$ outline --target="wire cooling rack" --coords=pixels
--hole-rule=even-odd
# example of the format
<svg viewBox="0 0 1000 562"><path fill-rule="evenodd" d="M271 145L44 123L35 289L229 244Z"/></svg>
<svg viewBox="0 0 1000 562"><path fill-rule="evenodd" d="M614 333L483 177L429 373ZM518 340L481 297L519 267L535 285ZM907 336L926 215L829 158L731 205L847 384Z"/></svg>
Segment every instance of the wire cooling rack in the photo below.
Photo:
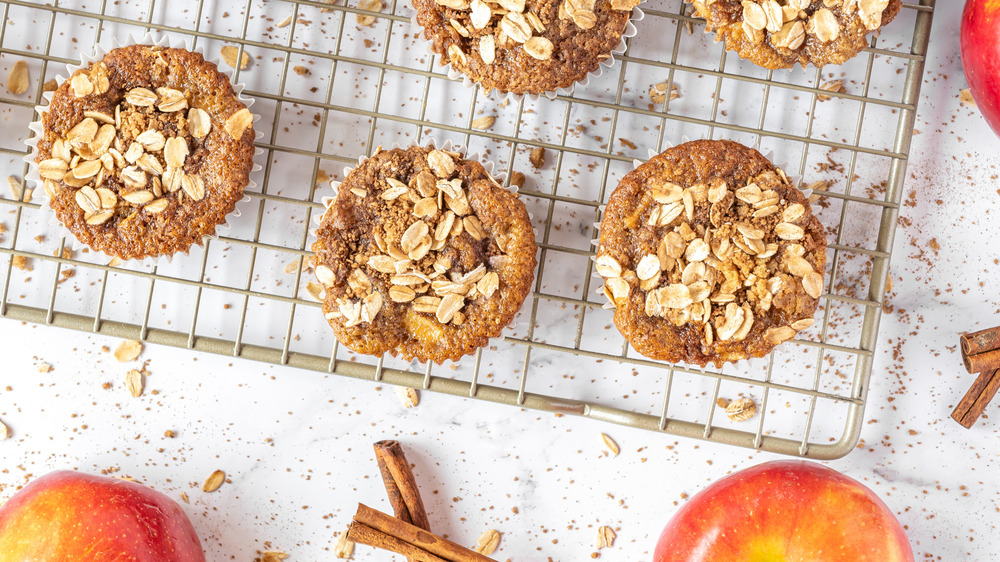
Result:
<svg viewBox="0 0 1000 562"><path fill-rule="evenodd" d="M14 0L0 2L0 78L20 59L27 62L32 83L18 96L4 88L0 102L0 157L11 187L0 196L0 313L2 317L366 379L787 454L828 459L846 455L856 444L863 416L933 10L934 0L905 3L901 13L863 53L840 67L768 72L722 50L680 0L649 0L624 57L566 97L499 101L449 79L410 22L412 11L405 1L393 0L381 11L307 0L131 1L55 0L49 4ZM685 138L727 138L758 147L814 187L814 208L829 234L826 282L815 325L762 359L709 371L645 359L629 348L603 308L591 259L601 207L632 163ZM147 32L183 40L214 58L226 44L249 56L250 65L233 73L255 102L262 170L252 176L258 186L222 235L187 254L154 264L109 265L108 257L78 247L58 233L23 182L25 141L45 84L93 47ZM499 169L527 175L521 194L534 218L540 251L534 291L504 338L455 364L439 366L355 355L334 340L317 302L307 292L311 219L344 170L378 146L431 140L461 143L495 162ZM731 422L716 405L718 398L753 397L760 413L749 421ZM529 163L529 151L543 147L546 161L538 169ZM496 117L485 129L480 117Z"/></svg>

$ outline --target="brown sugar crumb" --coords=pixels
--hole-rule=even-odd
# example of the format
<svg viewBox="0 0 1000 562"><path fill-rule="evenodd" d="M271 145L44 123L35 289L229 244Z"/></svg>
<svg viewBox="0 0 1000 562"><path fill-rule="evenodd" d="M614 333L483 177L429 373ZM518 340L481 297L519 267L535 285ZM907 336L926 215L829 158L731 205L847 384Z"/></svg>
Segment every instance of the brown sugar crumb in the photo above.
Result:
<svg viewBox="0 0 1000 562"><path fill-rule="evenodd" d="M637 351L652 358L706 365L766 355L773 347L812 325L814 313L823 290L823 277L826 255L822 225L813 215L802 193L789 183L783 172L754 150L729 141L693 141L668 150L626 175L612 194L602 222L595 269L605 280L604 293L615 308L615 323Z"/></svg>
<svg viewBox="0 0 1000 562"><path fill-rule="evenodd" d="M314 246L313 269L321 287L325 314L339 341L355 351L375 355L387 352L426 361L456 360L488 342L513 318L530 289L535 263L536 244L526 209L514 193L500 187L478 162L463 159L459 153L428 148L381 150L352 171L338 189L338 195L324 213Z"/></svg>
<svg viewBox="0 0 1000 562"><path fill-rule="evenodd" d="M544 147L535 147L530 151L529 156L529 161L534 168L537 169L542 168L545 164L545 159L546 153Z"/></svg>
<svg viewBox="0 0 1000 562"><path fill-rule="evenodd" d="M27 257L22 255L14 255L12 258L12 263L13 267L19 270L24 271L32 271L33 269Z"/></svg>

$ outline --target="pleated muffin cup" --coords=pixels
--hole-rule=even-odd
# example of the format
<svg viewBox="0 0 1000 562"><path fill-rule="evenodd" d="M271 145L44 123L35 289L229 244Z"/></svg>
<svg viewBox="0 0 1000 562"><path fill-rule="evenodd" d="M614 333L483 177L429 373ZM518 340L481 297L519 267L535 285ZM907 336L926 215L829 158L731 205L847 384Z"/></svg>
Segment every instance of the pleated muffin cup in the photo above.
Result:
<svg viewBox="0 0 1000 562"><path fill-rule="evenodd" d="M826 259L823 227L809 209L808 197L782 171L758 151L731 141L702 140L684 143L640 163L622 179L602 213L595 269L606 285L600 289L615 310L615 324L636 350L648 357L689 365L736 363L766 356L773 348L810 326L822 291L822 274ZM647 212L637 213L629 207L647 195L653 198ZM737 298L746 280L740 274L754 272L744 296ZM625 216L637 223L623 228Z"/></svg>
<svg viewBox="0 0 1000 562"><path fill-rule="evenodd" d="M357 353L380 356L386 353L410 361L457 361L502 336L502 330L514 320L533 285L537 248L531 218L515 191L502 187L503 176L494 177L492 162L481 162L479 154L463 154L460 147L430 142L385 150L379 147L371 157L360 157L356 167L344 169L345 180L336 186L337 197L324 199L325 212L315 217L312 266L322 288L323 312L340 342Z"/></svg>
<svg viewBox="0 0 1000 562"><path fill-rule="evenodd" d="M627 51L626 39L637 34L635 24L645 16L635 0L504 0L498 3L473 0L412 0L416 12L411 21L422 28L431 54L440 56L441 63L447 66L449 78L462 81L468 89L479 85L489 96L516 101L525 96L535 100L543 95L550 99L573 92L615 65L617 56Z"/></svg>
<svg viewBox="0 0 1000 562"><path fill-rule="evenodd" d="M193 244L203 245L205 238L216 238L229 228L229 220L240 215L238 204L250 200L244 192L257 186L248 176L261 168L252 161L261 151L253 146L258 133L252 125L259 117L248 110L254 101L243 96L243 84L236 84L218 69L218 61L205 58L202 50L189 51L182 42L172 45L169 38L146 35L138 40L130 35L124 45L116 40L95 47L94 54L82 56L79 65L67 65L67 77L57 75L58 90L43 94L47 104L35 108L41 118L31 124L28 180L34 181L52 228L73 241L73 249L90 248L110 256L113 263L124 262L154 264L177 253L187 254ZM134 88L116 82L142 66L158 84L160 89ZM63 133L45 133L46 119ZM177 81L192 80L200 89L193 91ZM126 147L119 136L124 130L133 137ZM145 60L147 49L159 54L155 60ZM138 76L131 81L146 83L150 79ZM126 69L112 72L107 63ZM117 100L105 96L108 92L119 93ZM55 106L60 113L56 118L49 115ZM232 165L234 154L242 163ZM183 143L172 139L190 137ZM135 134L140 126L149 129Z"/></svg>

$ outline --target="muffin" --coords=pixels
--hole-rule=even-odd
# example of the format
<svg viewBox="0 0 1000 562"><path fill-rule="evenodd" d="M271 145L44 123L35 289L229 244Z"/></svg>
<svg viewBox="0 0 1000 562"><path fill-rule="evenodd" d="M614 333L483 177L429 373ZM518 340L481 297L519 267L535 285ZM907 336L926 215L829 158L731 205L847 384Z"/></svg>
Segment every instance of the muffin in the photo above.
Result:
<svg viewBox="0 0 1000 562"><path fill-rule="evenodd" d="M698 16L706 19L706 31L716 31L716 41L725 40L726 48L762 67L770 69L791 68L797 63L803 66L810 64L819 67L829 64L840 64L853 57L868 45L867 35L878 30L893 19L900 10L902 0L686 0L692 3Z"/></svg>
<svg viewBox="0 0 1000 562"><path fill-rule="evenodd" d="M253 164L254 144L253 116L237 96L228 78L199 54L180 49L135 45L111 50L103 58L75 71L53 94L51 102L41 115L42 132L38 141L35 160L49 205L60 222L81 242L91 248L122 259L139 259L183 252L213 233L243 196Z"/></svg>
<svg viewBox="0 0 1000 562"><path fill-rule="evenodd" d="M601 222L595 270L605 279L604 293L615 306L614 322L632 346L646 357L705 366L709 361L716 365L768 354L772 348L810 326L822 292L826 242L823 229L802 192L790 184L784 173L755 150L731 141L692 141L663 152L626 175L612 193Z"/></svg>
<svg viewBox="0 0 1000 562"><path fill-rule="evenodd" d="M639 4L639 0L502 0L495 2L475 0L413 0L417 21L423 28L425 37L431 41L431 50L440 56L440 64L448 64L488 91L496 90L517 94L537 94L557 91L584 79L600 65L620 43L633 8Z"/></svg>
<svg viewBox="0 0 1000 562"><path fill-rule="evenodd" d="M464 158L461 153L413 146L407 149L380 150L349 173L319 221L312 262L318 280L324 287L323 310L339 341L356 352L378 356L384 353L422 361L457 360L483 346L510 323L530 291L536 264L537 247L528 213L516 194L501 187L480 163Z"/></svg>

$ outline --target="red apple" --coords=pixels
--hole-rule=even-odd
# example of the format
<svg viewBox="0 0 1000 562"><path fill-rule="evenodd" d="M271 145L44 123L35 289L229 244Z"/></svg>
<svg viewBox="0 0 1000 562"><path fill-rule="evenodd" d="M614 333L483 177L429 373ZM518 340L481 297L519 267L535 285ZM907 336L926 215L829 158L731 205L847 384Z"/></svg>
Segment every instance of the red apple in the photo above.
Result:
<svg viewBox="0 0 1000 562"><path fill-rule="evenodd" d="M4 562L50 562L75 560L95 562L206 562L199 540L190 522L178 504L166 496L138 483L69 471L58 471L46 475L31 482L0 507L0 559Z"/></svg>
<svg viewBox="0 0 1000 562"><path fill-rule="evenodd" d="M961 27L961 56L966 78L972 94L980 111L996 133L1000 136L1000 0L966 0Z"/></svg>
<svg viewBox="0 0 1000 562"><path fill-rule="evenodd" d="M887 506L869 489L855 480L816 463L795 460L770 462L737 472L716 482L693 497L670 520L659 538L654 555L654 562L913 562L913 555L902 527Z"/></svg>

